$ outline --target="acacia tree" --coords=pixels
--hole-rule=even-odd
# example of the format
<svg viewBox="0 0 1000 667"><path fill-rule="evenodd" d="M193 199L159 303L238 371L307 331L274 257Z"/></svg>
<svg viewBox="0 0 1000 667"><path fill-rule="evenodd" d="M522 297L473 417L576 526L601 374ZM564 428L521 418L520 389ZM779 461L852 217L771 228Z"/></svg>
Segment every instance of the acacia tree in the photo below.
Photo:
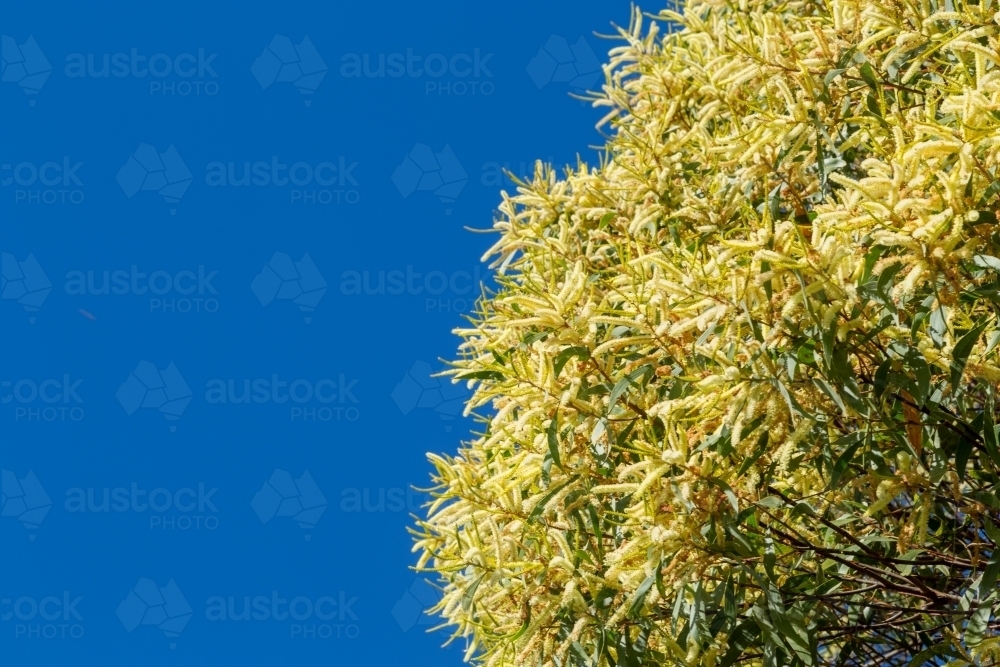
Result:
<svg viewBox="0 0 1000 667"><path fill-rule="evenodd" d="M1000 570L1000 476L996 408L1000 369L1000 229L995 211L1000 187L1000 9L990 0L694 0L622 28L594 103L608 108L609 137L601 163L557 172L542 166L501 205L494 248L500 287L481 298L450 374L476 388L467 410L484 409L482 433L452 456L434 455L436 499L414 529L420 569L437 573L444 593L437 610L469 644L468 657L486 665L622 666L995 664L1000 659L998 574Z"/></svg>

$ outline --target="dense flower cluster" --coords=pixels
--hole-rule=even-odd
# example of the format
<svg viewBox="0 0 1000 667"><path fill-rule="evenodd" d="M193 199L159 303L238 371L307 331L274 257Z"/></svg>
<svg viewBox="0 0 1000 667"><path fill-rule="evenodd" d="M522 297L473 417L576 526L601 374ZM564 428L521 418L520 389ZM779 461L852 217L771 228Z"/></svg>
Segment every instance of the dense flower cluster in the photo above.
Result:
<svg viewBox="0 0 1000 667"><path fill-rule="evenodd" d="M852 665L991 664L999 658L997 577L1000 572L1000 462L994 404L1000 377L1000 233L995 212L1000 185L1000 8L982 0L694 0L647 20L638 12L605 66L606 84L594 104L608 107L612 133L600 166L579 165L562 176L539 164L534 179L503 200L493 250L501 288L480 301L451 374L476 388L468 409L487 408L484 433L453 456L433 456L437 498L415 530L421 567L439 574L444 596L437 609L469 643L468 657L487 665Z"/></svg>

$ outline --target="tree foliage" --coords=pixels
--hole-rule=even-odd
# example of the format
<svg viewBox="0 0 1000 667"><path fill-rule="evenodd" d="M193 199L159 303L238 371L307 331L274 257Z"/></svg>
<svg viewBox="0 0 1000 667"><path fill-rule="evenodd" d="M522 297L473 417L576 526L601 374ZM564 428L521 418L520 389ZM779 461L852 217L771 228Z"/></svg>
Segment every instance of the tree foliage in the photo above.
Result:
<svg viewBox="0 0 1000 667"><path fill-rule="evenodd" d="M990 0L694 0L622 28L595 105L607 107L611 130L601 164L556 172L543 166L502 203L492 256L500 270L499 289L481 299L450 374L476 388L468 409L486 408L483 432L454 456L434 455L436 500L414 530L420 568L439 574L444 597L436 610L470 643L468 656L483 664L573 667L995 664L1000 658L1000 448L996 423L1000 366L1000 227L995 213L1000 186L1000 9Z"/></svg>

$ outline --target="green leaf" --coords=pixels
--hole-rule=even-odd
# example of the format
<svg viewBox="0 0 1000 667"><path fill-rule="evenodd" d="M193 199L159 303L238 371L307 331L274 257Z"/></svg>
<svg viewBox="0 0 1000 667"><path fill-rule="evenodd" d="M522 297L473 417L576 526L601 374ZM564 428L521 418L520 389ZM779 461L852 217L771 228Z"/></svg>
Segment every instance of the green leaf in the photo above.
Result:
<svg viewBox="0 0 1000 667"><path fill-rule="evenodd" d="M986 403L983 413L984 420L983 429L983 438L985 446L990 457L996 466L1000 467L1000 447L998 447L998 441L993 417L994 411L994 404L992 397L988 397Z"/></svg>
<svg viewBox="0 0 1000 667"><path fill-rule="evenodd" d="M880 92L881 85L876 77L874 70L868 62L864 62L859 69L859 72L862 78L869 87L876 93Z"/></svg>
<svg viewBox="0 0 1000 667"><path fill-rule="evenodd" d="M891 366L891 360L887 358L878 367L874 376L874 384L875 396L880 399L883 396L888 385L888 376Z"/></svg>
<svg viewBox="0 0 1000 667"><path fill-rule="evenodd" d="M764 538L765 547L763 560L766 572L772 581L776 580L774 572L774 568L776 561L776 553L774 543L771 537L769 536Z"/></svg>
<svg viewBox="0 0 1000 667"><path fill-rule="evenodd" d="M776 496L764 496L756 503L759 505L765 507L769 509L775 509L782 506L783 504L782 500Z"/></svg>
<svg viewBox="0 0 1000 667"><path fill-rule="evenodd" d="M522 340L523 345L530 345L535 342L546 339L550 334L552 332L545 331L537 332L526 335Z"/></svg>
<svg viewBox="0 0 1000 667"><path fill-rule="evenodd" d="M621 396L628 388L631 385L636 384L637 380L647 374L652 374L654 368L650 365L646 364L628 374L616 383L610 395L607 411L609 414Z"/></svg>
<svg viewBox="0 0 1000 667"><path fill-rule="evenodd" d="M598 227L602 229L605 227L615 218L616 214L615 212L608 212L603 215L600 220Z"/></svg>
<svg viewBox="0 0 1000 667"><path fill-rule="evenodd" d="M866 103L868 110L874 115L882 119L882 112L879 106L878 102L876 98L873 94L869 93L867 96Z"/></svg>
<svg viewBox="0 0 1000 667"><path fill-rule="evenodd" d="M983 573L980 585L980 590L985 591L991 590L996 582L998 575L1000 575L1000 548L995 548L989 561Z"/></svg>
<svg viewBox="0 0 1000 667"><path fill-rule="evenodd" d="M984 525L984 529L988 537L996 546L1000 547L1000 530L996 526L989 518L985 518Z"/></svg>
<svg viewBox="0 0 1000 667"><path fill-rule="evenodd" d="M572 482L576 481L579 476L574 476L574 477L564 482L553 489L537 503L528 517L527 522L529 523L542 514L546 506L558 492Z"/></svg>
<svg viewBox="0 0 1000 667"><path fill-rule="evenodd" d="M842 69L847 67L847 66L855 56L857 52L857 45L854 45L843 52L840 56L837 62L837 67Z"/></svg>
<svg viewBox="0 0 1000 667"><path fill-rule="evenodd" d="M549 452L554 463L560 468L562 468L559 451L558 442L558 411L553 417L547 430L547 437Z"/></svg>
<svg viewBox="0 0 1000 667"><path fill-rule="evenodd" d="M477 371L460 374L456 376L459 379L478 379L483 380L487 379L492 380L503 380L504 376L501 372L484 370L485 371Z"/></svg>
<svg viewBox="0 0 1000 667"><path fill-rule="evenodd" d="M837 404L843 414L847 413L846 407L843 400L831 385L821 378L814 378L813 382Z"/></svg>
<svg viewBox="0 0 1000 667"><path fill-rule="evenodd" d="M967 438L962 437L959 441L955 452L956 470L960 480L965 481L965 476L966 468L974 446L972 441Z"/></svg>
<svg viewBox="0 0 1000 667"><path fill-rule="evenodd" d="M1000 259L992 256L979 254L973 257L973 262L978 266L984 268L988 268L998 272L1000 272Z"/></svg>
<svg viewBox="0 0 1000 667"><path fill-rule="evenodd" d="M474 600L474 596L481 582L485 578L486 574L485 573L478 576L475 580L466 590L463 594L461 602L462 608L466 611L471 611Z"/></svg>
<svg viewBox="0 0 1000 667"><path fill-rule="evenodd" d="M583 360L590 359L590 351L587 347L581 346L572 346L561 351L554 357L553 366L555 375L557 378L570 358L575 356Z"/></svg>
<svg viewBox="0 0 1000 667"><path fill-rule="evenodd" d="M729 648L727 652L720 660L720 667L730 667L743 657L744 652L749 648L757 643L757 639L761 632L760 628L754 618L747 618L730 633L727 641Z"/></svg>
<svg viewBox="0 0 1000 667"><path fill-rule="evenodd" d="M926 649L920 652L909 662L908 667L921 667L929 662L933 658L937 656L958 657L950 643L941 643Z"/></svg>
<svg viewBox="0 0 1000 667"><path fill-rule="evenodd" d="M829 489L833 489L840 481L840 479L847 470L848 466L850 466L855 454L864 441L859 437L857 442L844 450L844 453L837 457L837 462L833 464L833 469L830 474L830 484Z"/></svg>
<svg viewBox="0 0 1000 667"><path fill-rule="evenodd" d="M710 484L716 486L721 489L729 501L733 508L735 513L739 513L738 499L733 490L726 482L718 478L708 478L706 481Z"/></svg>
<svg viewBox="0 0 1000 667"><path fill-rule="evenodd" d="M987 602L983 602L976 610L970 619L966 628L965 637L965 643L970 646L976 646L981 643L987 630L992 610L992 606Z"/></svg>
<svg viewBox="0 0 1000 667"><path fill-rule="evenodd" d="M649 574L643 581L636 590L627 612L628 617L635 619L639 611L641 611L643 604L649 590L655 582L655 574Z"/></svg>
<svg viewBox="0 0 1000 667"><path fill-rule="evenodd" d="M810 339L798 348L796 356L799 362L809 365L815 363L815 355L814 353L816 344L815 340Z"/></svg>
<svg viewBox="0 0 1000 667"><path fill-rule="evenodd" d="M978 207L982 207L992 199L1000 190L1000 180L994 180L988 187L984 193L978 204Z"/></svg>
<svg viewBox="0 0 1000 667"><path fill-rule="evenodd" d="M930 390L931 373L930 368L925 359L920 353L915 351L914 356L910 359L911 369L915 376L917 383L918 394L916 398L917 404L922 406L926 403L929 396Z"/></svg>
<svg viewBox="0 0 1000 667"><path fill-rule="evenodd" d="M731 623L735 623L737 612L734 587L731 574L731 572L727 577L724 595L724 613Z"/></svg>
<svg viewBox="0 0 1000 667"><path fill-rule="evenodd" d="M765 430L761 435L758 441L757 446L753 454L745 459L738 470L736 477L740 477L755 463L760 459L767 447L769 433Z"/></svg>
<svg viewBox="0 0 1000 667"><path fill-rule="evenodd" d="M845 70L841 68L837 68L829 71L824 78L824 85L827 86L833 81L841 75Z"/></svg>
<svg viewBox="0 0 1000 667"><path fill-rule="evenodd" d="M588 505L588 513L595 539L598 555L598 557L602 562L604 557L603 552L603 547L604 535L601 526L601 522L593 505Z"/></svg>
<svg viewBox="0 0 1000 667"><path fill-rule="evenodd" d="M973 347L988 324L988 321L984 321L975 327L963 336L955 346L952 354L953 360L951 372L951 380L952 386L957 388L961 380L969 356Z"/></svg>
<svg viewBox="0 0 1000 667"><path fill-rule="evenodd" d="M522 637L529 627L531 622L531 610L530 605L525 604L524 608L525 614L525 618L521 626L517 632L506 641L513 642Z"/></svg>

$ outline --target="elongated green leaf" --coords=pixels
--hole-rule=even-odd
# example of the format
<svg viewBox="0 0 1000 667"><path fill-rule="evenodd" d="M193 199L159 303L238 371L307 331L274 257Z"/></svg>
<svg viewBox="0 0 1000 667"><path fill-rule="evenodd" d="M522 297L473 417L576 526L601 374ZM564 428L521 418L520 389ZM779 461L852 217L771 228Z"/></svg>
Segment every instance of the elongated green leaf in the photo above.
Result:
<svg viewBox="0 0 1000 667"><path fill-rule="evenodd" d="M981 254L973 256L973 262L978 266L984 268L988 268L998 272L1000 272L1000 261L997 257Z"/></svg>
<svg viewBox="0 0 1000 667"><path fill-rule="evenodd" d="M888 377L891 366L891 360L887 358L878 367L874 376L874 389L876 398L881 399L885 392L888 385Z"/></svg>
<svg viewBox="0 0 1000 667"><path fill-rule="evenodd" d="M995 548L988 564L984 571L980 585L980 591L991 591L1000 573L1000 548Z"/></svg>
<svg viewBox="0 0 1000 667"><path fill-rule="evenodd" d="M727 578L725 586L724 599L724 611L727 618L731 623L735 622L737 613L734 585L731 574Z"/></svg>
<svg viewBox="0 0 1000 667"><path fill-rule="evenodd" d="M545 508L555 495L569 484L577 479L577 476L574 477L560 484L544 496L534 507L527 520L529 523L542 514Z"/></svg>
<svg viewBox="0 0 1000 667"><path fill-rule="evenodd" d="M831 474L830 483L828 488L832 489L836 487L844 473L848 468L859 447L863 444L864 440L859 438L857 442L850 446L840 455L835 463Z"/></svg>
<svg viewBox="0 0 1000 667"><path fill-rule="evenodd" d="M881 86L871 65L868 62L864 62L859 69L859 72L862 78L869 87L877 94L880 90Z"/></svg>
<svg viewBox="0 0 1000 667"><path fill-rule="evenodd" d="M1000 529L988 517L984 517L984 529L988 537L995 545L1000 546Z"/></svg>
<svg viewBox="0 0 1000 667"><path fill-rule="evenodd" d="M926 649L915 655L912 660L908 663L908 667L921 667L926 664L934 658L939 656L952 657L957 657L953 647L948 643L941 643Z"/></svg>
<svg viewBox="0 0 1000 667"><path fill-rule="evenodd" d="M965 334L955 345L952 356L953 360L951 372L951 382L952 386L957 388L961 380L969 356L973 347L988 324L988 321L984 321Z"/></svg>
<svg viewBox="0 0 1000 667"><path fill-rule="evenodd" d="M475 594L479 586L486 575L484 573L475 579L464 592L462 598L461 602L463 610L470 611L472 608Z"/></svg>
<svg viewBox="0 0 1000 667"><path fill-rule="evenodd" d="M651 374L653 368L648 363L628 374L617 382L611 392L608 405L607 412L610 413L619 399L629 386L634 385L642 377L647 374Z"/></svg>
<svg viewBox="0 0 1000 667"><path fill-rule="evenodd" d="M754 464L760 459L766 449L768 441L769 435L768 431L764 431L759 438L757 445L752 455L746 458L741 465L737 473L737 477L741 476Z"/></svg>
<svg viewBox="0 0 1000 667"><path fill-rule="evenodd" d="M553 370L557 378L570 358L575 356L584 360L590 358L590 352L588 348L583 346L573 346L560 351L555 357L553 361Z"/></svg>
<svg viewBox="0 0 1000 667"><path fill-rule="evenodd" d="M737 497L730 485L721 479L717 478L709 478L707 482L721 489L733 508L734 512L739 513L739 506Z"/></svg>
<svg viewBox="0 0 1000 667"><path fill-rule="evenodd" d="M458 379L469 380L467 379L494 380L503 380L504 376L501 372L485 370L483 371L477 371L460 374L456 376Z"/></svg>
<svg viewBox="0 0 1000 667"><path fill-rule="evenodd" d="M556 413L551 420L547 432L547 440L550 454L553 461L558 467L562 468L562 464L560 458L558 442L558 413Z"/></svg>
<svg viewBox="0 0 1000 667"><path fill-rule="evenodd" d="M1000 444L999 446L994 421L994 403L991 397L986 400L986 408L983 412L983 439L987 452L995 465L1000 467Z"/></svg>
<svg viewBox="0 0 1000 667"><path fill-rule="evenodd" d="M976 646L981 643L986 633L991 615L992 609L991 605L987 602L980 605L973 614L968 623L965 634L965 641L968 646Z"/></svg>
<svg viewBox="0 0 1000 667"><path fill-rule="evenodd" d="M655 582L655 574L649 574L643 581L636 590L626 614L631 618L635 618L641 610L646 597L649 590Z"/></svg>

